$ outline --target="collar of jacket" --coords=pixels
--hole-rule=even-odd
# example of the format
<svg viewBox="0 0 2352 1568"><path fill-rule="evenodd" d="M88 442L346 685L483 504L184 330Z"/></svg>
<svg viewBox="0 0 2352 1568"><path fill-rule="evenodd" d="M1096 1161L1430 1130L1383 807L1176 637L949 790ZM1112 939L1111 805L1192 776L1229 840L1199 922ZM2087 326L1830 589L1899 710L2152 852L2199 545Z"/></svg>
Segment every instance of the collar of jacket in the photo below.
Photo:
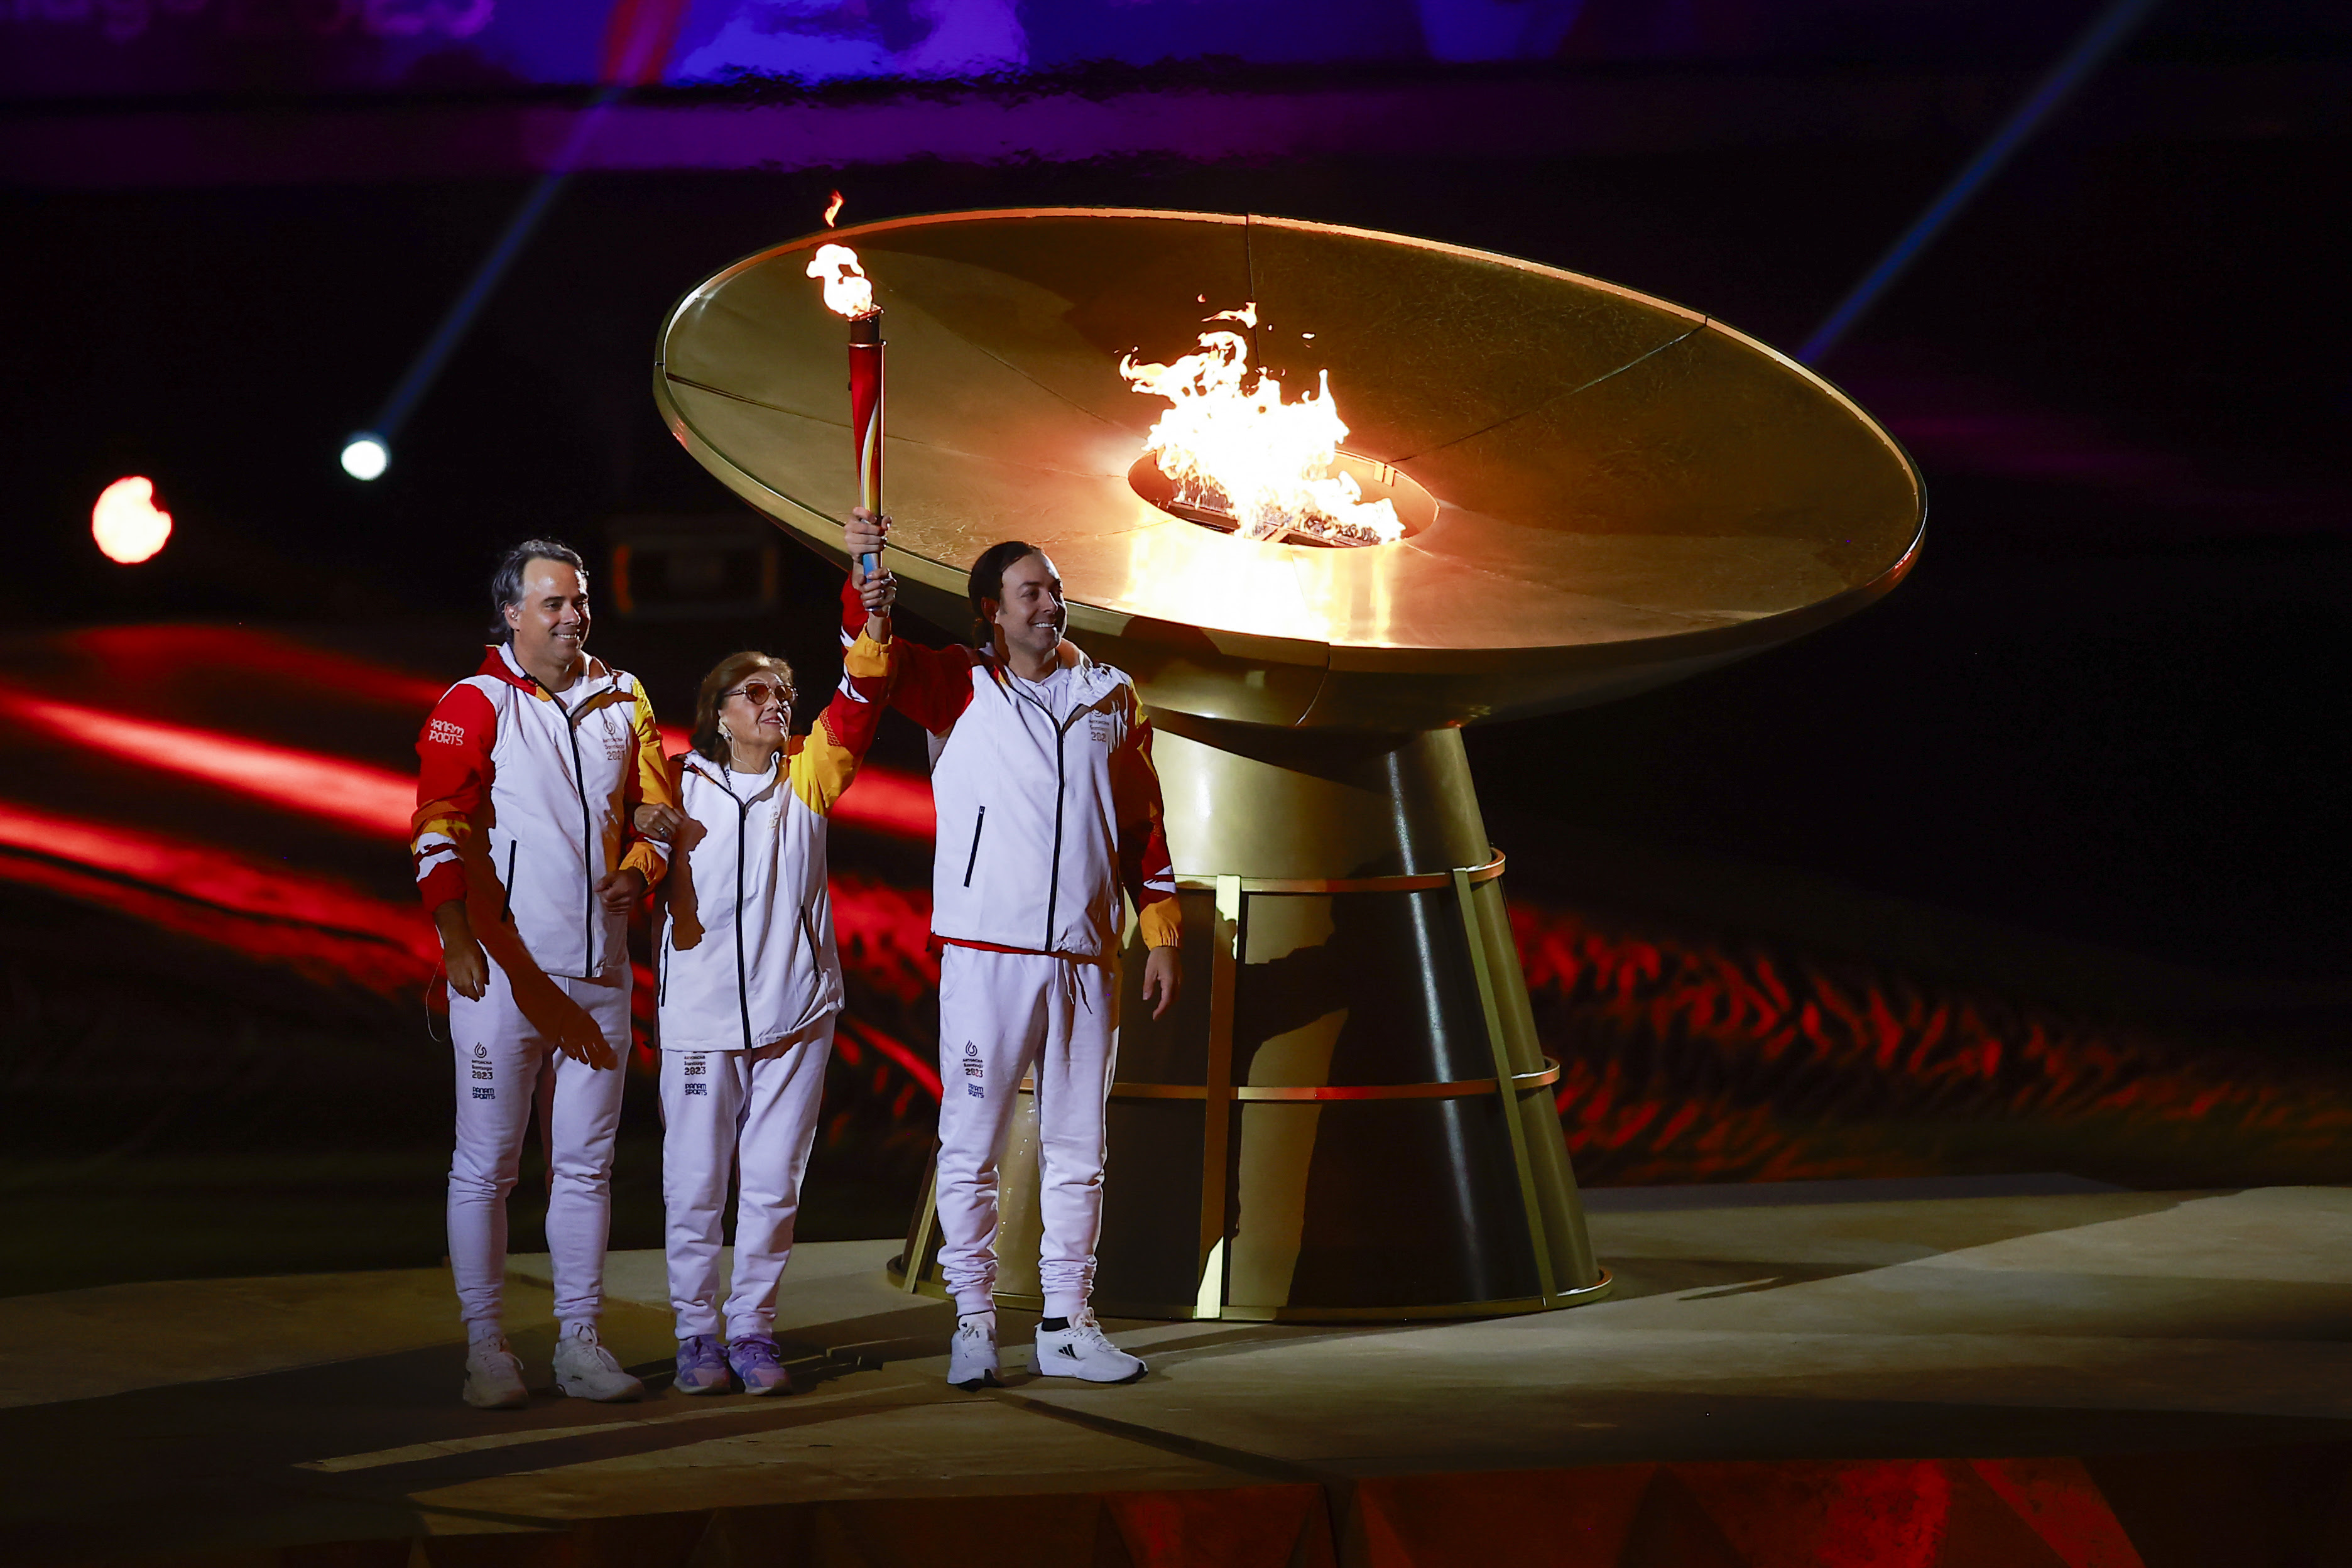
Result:
<svg viewBox="0 0 2352 1568"><path fill-rule="evenodd" d="M1065 637L1056 647L1056 658L1062 668L1071 671L1074 684L1084 685L1091 683L1101 667L1075 644ZM1008 665L992 651L982 653L982 661L1002 688L1011 675Z"/></svg>
<svg viewBox="0 0 2352 1568"><path fill-rule="evenodd" d="M495 678L544 700L552 700L552 695L524 670L513 655L510 644L486 646L484 663L476 674ZM582 674L570 689L583 695L593 694L581 689L583 684L611 679L612 672L593 656L583 656L585 662Z"/></svg>
<svg viewBox="0 0 2352 1568"><path fill-rule="evenodd" d="M728 781L734 777L759 781L755 795L772 785L780 778L782 761L800 742L800 737L792 737L772 761L770 768L762 774L736 774L729 764L712 761L698 752L690 750L681 753L682 766L699 773L709 780L735 795L738 788Z"/></svg>

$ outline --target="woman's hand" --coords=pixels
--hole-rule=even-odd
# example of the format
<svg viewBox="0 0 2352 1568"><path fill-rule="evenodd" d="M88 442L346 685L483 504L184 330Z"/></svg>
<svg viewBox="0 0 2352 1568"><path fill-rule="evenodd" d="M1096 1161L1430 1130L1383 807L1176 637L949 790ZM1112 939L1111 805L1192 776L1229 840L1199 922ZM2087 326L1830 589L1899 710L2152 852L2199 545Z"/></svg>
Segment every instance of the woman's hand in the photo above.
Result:
<svg viewBox="0 0 2352 1568"><path fill-rule="evenodd" d="M634 828L639 837L665 843L672 843L685 820L682 813L675 806L648 803L638 805L634 815Z"/></svg>
<svg viewBox="0 0 2352 1568"><path fill-rule="evenodd" d="M883 572L868 577L860 565L852 564L853 580L869 616L887 618L895 603L898 584L894 573Z"/></svg>

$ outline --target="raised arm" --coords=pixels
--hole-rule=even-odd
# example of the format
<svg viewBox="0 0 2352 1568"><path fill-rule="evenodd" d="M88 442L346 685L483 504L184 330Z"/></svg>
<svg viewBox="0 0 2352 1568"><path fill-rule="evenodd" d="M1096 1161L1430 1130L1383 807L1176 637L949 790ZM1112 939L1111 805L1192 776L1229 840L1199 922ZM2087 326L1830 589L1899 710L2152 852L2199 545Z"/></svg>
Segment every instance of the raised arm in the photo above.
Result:
<svg viewBox="0 0 2352 1568"><path fill-rule="evenodd" d="M958 646L937 650L892 636L888 643L896 664L888 688L888 704L936 735L946 735L972 697L971 671L977 658L971 650ZM855 579L844 583L842 633L845 657L864 631L868 616Z"/></svg>
<svg viewBox="0 0 2352 1568"><path fill-rule="evenodd" d="M895 662L904 644L895 639L880 644L862 632L845 652L843 679L831 700L790 758L789 775L794 793L814 811L825 816L848 787L872 742L888 700ZM887 621L879 622L887 637Z"/></svg>

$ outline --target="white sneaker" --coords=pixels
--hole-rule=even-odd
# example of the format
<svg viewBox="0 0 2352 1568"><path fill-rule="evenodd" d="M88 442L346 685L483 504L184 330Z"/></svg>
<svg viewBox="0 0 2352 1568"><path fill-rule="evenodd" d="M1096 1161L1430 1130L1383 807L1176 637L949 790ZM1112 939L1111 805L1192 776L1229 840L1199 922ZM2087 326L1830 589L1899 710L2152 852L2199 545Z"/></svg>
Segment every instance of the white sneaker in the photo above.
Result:
<svg viewBox="0 0 2352 1568"><path fill-rule="evenodd" d="M1059 1331L1037 1330L1032 1355L1033 1371L1040 1376L1069 1376L1094 1383L1124 1384L1141 1378L1148 1370L1145 1362L1116 1347L1104 1336L1090 1309L1069 1320L1068 1327Z"/></svg>
<svg viewBox="0 0 2352 1568"><path fill-rule="evenodd" d="M553 1358L553 1368L558 1390L565 1395L598 1402L632 1402L644 1396L643 1383L622 1369L616 1359L601 1344L594 1324L581 1321L566 1326L558 1341Z"/></svg>
<svg viewBox="0 0 2352 1568"><path fill-rule="evenodd" d="M998 1386L999 1360L996 1343L995 1315L992 1310L961 1316L952 1341L948 1383L968 1393L984 1386Z"/></svg>
<svg viewBox="0 0 2352 1568"><path fill-rule="evenodd" d="M482 1409L518 1408L528 1404L529 1397L520 1360L510 1350L502 1336L474 1341L469 1347L461 1396L467 1405Z"/></svg>

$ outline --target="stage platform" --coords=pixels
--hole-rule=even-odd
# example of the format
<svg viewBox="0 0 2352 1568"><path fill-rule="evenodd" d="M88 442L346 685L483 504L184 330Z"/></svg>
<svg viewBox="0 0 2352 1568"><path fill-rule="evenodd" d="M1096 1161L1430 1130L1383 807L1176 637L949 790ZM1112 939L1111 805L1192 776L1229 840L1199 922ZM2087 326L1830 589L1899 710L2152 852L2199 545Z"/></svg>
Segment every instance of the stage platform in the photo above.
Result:
<svg viewBox="0 0 2352 1568"><path fill-rule="evenodd" d="M605 1338L655 1388L643 1405L599 1407L546 1396L523 1412L475 1413L457 1403L459 1335L442 1269L119 1286L0 1300L0 1429L7 1459L0 1562L352 1565L826 1564L1113 1568L1488 1565L2007 1568L2352 1564L2352 1189L2279 1188L2213 1194L2123 1193L2063 1178L1594 1192L1592 1239L1618 1285L1605 1303L1530 1318L1433 1326L1108 1325L1153 1369L1138 1385L1099 1389L1012 1375L1005 1389L968 1396L943 1384L949 1308L892 1289L881 1272L895 1242L807 1245L793 1261L779 1332L797 1355L793 1397L690 1399L667 1391L671 1331L657 1254L615 1253ZM528 1368L543 1379L551 1341L544 1259L517 1258L509 1315ZM1022 1366L1032 1321L1006 1314L1008 1360Z"/></svg>

